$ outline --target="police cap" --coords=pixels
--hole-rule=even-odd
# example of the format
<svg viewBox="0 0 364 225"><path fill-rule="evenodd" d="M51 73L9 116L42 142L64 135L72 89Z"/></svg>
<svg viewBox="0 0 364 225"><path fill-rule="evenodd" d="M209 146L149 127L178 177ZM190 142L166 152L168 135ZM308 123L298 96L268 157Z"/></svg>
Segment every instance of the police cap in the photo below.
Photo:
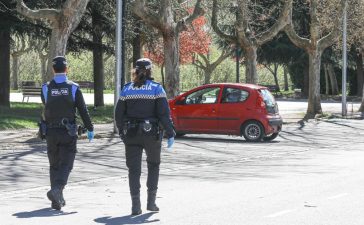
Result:
<svg viewBox="0 0 364 225"><path fill-rule="evenodd" d="M67 66L67 62L65 57L63 56L57 56L52 60L53 68L56 70L62 70L66 68Z"/></svg>
<svg viewBox="0 0 364 225"><path fill-rule="evenodd" d="M146 58L140 58L142 59L138 59L136 62L136 67L134 68L138 69L136 70L144 68L147 69L151 69L152 67L152 63L150 59Z"/></svg>

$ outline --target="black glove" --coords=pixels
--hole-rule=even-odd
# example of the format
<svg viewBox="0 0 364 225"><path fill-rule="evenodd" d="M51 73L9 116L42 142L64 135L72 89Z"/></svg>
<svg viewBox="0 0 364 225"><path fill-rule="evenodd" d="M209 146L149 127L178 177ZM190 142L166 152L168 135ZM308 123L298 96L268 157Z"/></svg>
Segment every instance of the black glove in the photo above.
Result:
<svg viewBox="0 0 364 225"><path fill-rule="evenodd" d="M123 130L124 129L118 129L119 131L119 135L120 139L124 142L125 136Z"/></svg>

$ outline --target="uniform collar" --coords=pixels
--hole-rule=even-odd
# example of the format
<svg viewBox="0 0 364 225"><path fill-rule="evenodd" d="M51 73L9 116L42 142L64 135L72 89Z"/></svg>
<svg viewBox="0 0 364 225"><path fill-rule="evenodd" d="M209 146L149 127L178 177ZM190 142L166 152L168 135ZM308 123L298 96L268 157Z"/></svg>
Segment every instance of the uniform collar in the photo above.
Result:
<svg viewBox="0 0 364 225"><path fill-rule="evenodd" d="M67 81L68 79L66 73L56 73L54 77L54 81L57 83L62 83Z"/></svg>

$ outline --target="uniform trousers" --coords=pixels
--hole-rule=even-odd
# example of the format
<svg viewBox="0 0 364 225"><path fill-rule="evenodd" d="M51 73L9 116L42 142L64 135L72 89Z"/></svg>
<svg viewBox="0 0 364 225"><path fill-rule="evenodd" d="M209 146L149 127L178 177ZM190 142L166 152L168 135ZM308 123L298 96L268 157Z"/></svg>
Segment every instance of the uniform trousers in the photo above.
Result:
<svg viewBox="0 0 364 225"><path fill-rule="evenodd" d="M158 189L159 171L159 167L161 159L161 140L155 135L150 135L141 133L136 135L132 137L125 137L124 141L125 147L126 164L128 168L129 172L128 176L129 178L129 185L131 196L140 194L140 182L143 148L145 151L148 170L147 181L147 185L148 191L155 191Z"/></svg>
<svg viewBox="0 0 364 225"><path fill-rule="evenodd" d="M76 145L77 141L77 136L70 136L65 128L51 128L47 130L46 140L47 142L47 153L49 161L50 169L49 168L51 188L54 189L56 188L61 189L66 185L71 171L73 168L73 166L77 149Z"/></svg>

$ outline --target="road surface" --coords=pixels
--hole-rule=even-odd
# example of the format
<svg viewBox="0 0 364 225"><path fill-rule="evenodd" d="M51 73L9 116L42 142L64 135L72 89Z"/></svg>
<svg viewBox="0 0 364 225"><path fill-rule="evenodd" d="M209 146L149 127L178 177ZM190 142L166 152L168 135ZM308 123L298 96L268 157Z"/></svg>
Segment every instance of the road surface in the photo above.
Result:
<svg viewBox="0 0 364 225"><path fill-rule="evenodd" d="M324 121L313 121L303 124L292 123L284 126L280 135L274 142L264 143L248 143L238 137L213 135L189 135L183 138L177 139L172 152L162 151L162 158L160 184L157 202L162 211L155 213L146 211L146 163L143 164L142 185L142 198L143 214L136 217L130 217L130 203L123 145L117 137L107 136L90 143L85 140L79 140L79 151L68 187L64 190L67 204L60 213L50 209L45 194L48 189L48 166L45 144L33 138L32 130L22 133L18 131L0 132L0 220L2 225L45 225L72 224L83 225L100 224L109 225L150 223L151 224L210 224L281 225L364 225L364 120L342 120L338 119Z"/></svg>

